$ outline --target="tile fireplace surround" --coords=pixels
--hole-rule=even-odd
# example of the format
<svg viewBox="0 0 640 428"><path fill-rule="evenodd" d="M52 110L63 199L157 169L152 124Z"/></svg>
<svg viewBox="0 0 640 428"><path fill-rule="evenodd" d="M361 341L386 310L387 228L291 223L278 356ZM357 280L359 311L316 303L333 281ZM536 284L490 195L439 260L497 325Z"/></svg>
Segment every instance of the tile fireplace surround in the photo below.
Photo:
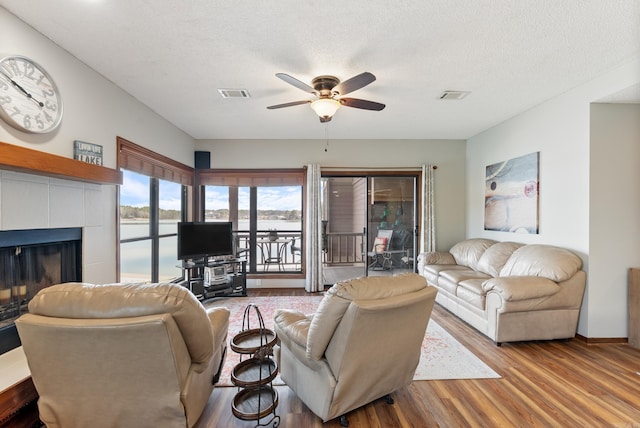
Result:
<svg viewBox="0 0 640 428"><path fill-rule="evenodd" d="M82 228L82 281L100 283L115 282L117 269L116 258L117 234L117 184L122 183L122 174L115 170L91 165L81 165L79 161L0 142L0 231L35 229ZM22 348L19 347L0 356L0 395L10 398L10 402L19 407L27 401L33 399L33 386ZM2 409L6 412L12 409Z"/></svg>
<svg viewBox="0 0 640 428"><path fill-rule="evenodd" d="M116 225L117 206L116 201L116 186L109 184L96 184L12 171L0 170L0 231L9 231L39 229L47 230L71 228L80 228L82 237L81 260L82 281L99 283L116 282L116 246L117 242ZM5 247L0 236L0 248Z"/></svg>

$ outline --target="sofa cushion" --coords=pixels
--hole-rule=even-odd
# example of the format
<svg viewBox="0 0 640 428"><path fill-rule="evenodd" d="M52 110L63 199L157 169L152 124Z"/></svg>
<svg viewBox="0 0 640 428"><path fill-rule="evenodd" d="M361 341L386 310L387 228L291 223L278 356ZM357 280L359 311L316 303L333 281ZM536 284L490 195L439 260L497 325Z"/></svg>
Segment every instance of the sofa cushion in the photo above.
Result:
<svg viewBox="0 0 640 428"><path fill-rule="evenodd" d="M473 293L480 295L485 295L486 293L483 288L483 284L487 281L487 279L476 278L464 280L459 282L458 287L460 289L465 289Z"/></svg>
<svg viewBox="0 0 640 428"><path fill-rule="evenodd" d="M454 295L456 294L456 291L458 287L458 283L446 278L440 277L438 279L437 285L439 289L446 291Z"/></svg>
<svg viewBox="0 0 640 428"><path fill-rule="evenodd" d="M500 294L505 301L517 301L542 298L551 296L559 292L561 288L557 283L549 279L543 277L527 276L515 276L511 277L505 277L493 278L484 282L482 286L485 292L496 292Z"/></svg>
<svg viewBox="0 0 640 428"><path fill-rule="evenodd" d="M489 276L483 273L467 268L463 270L460 269L441 271L438 280L438 287L439 287L455 295L459 286L460 282L467 280L478 279L483 281L490 278Z"/></svg>
<svg viewBox="0 0 640 428"><path fill-rule="evenodd" d="M488 248L498 242L493 240L480 238L475 238L462 241L456 244L450 249L450 253L454 256L457 264L467 266L475 270L479 270L477 268L478 262L482 255L486 250Z"/></svg>
<svg viewBox="0 0 640 428"><path fill-rule="evenodd" d="M497 277L504 265L516 249L519 248L525 244L513 242L497 242L497 243L487 248L478 261L477 269L493 277Z"/></svg>
<svg viewBox="0 0 640 428"><path fill-rule="evenodd" d="M423 268L423 272L427 273L426 272L437 275L442 271L457 270L470 270L468 267L460 265L452 264L454 265L445 265L437 264L435 265L425 265Z"/></svg>
<svg viewBox="0 0 640 428"><path fill-rule="evenodd" d="M463 281L471 279L481 279L485 280L491 278L490 276L484 273L476 271L470 269L464 270L451 270L441 271L440 274L441 278L444 278L457 284Z"/></svg>
<svg viewBox="0 0 640 428"><path fill-rule="evenodd" d="M425 265L455 265L456 261L452 254L448 252L428 252L420 254L420 255L418 260Z"/></svg>
<svg viewBox="0 0 640 428"><path fill-rule="evenodd" d="M502 269L499 276L535 276L544 277L556 282L562 282L568 280L577 272L582 268L582 260L576 255L570 251L562 248L547 245L535 244L529 244L521 247L515 250Z"/></svg>
<svg viewBox="0 0 640 428"><path fill-rule="evenodd" d="M429 265L423 266L422 271L423 276L425 277L430 284L440 286L440 272L446 270L468 270L468 267L454 264L452 265Z"/></svg>
<svg viewBox="0 0 640 428"><path fill-rule="evenodd" d="M484 310L485 306L486 294L479 294L466 288L458 287L456 295L459 300L464 302L469 305L481 310Z"/></svg>

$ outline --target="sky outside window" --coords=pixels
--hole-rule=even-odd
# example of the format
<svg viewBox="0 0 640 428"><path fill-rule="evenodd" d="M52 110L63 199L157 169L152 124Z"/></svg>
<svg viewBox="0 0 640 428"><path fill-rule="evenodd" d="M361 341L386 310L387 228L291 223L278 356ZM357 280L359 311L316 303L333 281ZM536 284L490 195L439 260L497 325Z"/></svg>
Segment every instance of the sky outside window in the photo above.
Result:
<svg viewBox="0 0 640 428"><path fill-rule="evenodd" d="M302 198L302 186L279 186L277 187L259 187L259 210L300 210ZM207 210L229 209L228 186L206 186L205 197L205 206ZM240 209L248 209L249 205L249 187L240 187L238 191L238 205Z"/></svg>

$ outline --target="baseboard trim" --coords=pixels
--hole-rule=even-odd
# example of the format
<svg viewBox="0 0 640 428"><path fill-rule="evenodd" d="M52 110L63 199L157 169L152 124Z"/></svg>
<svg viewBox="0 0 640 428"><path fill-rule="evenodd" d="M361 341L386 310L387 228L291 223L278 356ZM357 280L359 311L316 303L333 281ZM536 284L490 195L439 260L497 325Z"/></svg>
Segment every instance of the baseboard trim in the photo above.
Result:
<svg viewBox="0 0 640 428"><path fill-rule="evenodd" d="M628 339L624 337L618 338L613 337L611 338L602 338L586 337L579 334L576 334L575 338L589 345L606 344L621 344L628 343Z"/></svg>

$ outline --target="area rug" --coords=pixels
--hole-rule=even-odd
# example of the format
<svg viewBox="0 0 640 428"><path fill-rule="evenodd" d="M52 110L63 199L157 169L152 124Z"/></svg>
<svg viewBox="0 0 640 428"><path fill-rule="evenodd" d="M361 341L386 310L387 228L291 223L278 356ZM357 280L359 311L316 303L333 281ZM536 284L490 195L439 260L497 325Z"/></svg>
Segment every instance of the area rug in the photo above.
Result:
<svg viewBox="0 0 640 428"><path fill-rule="evenodd" d="M414 380L472 379L487 378L500 378L500 376L454 338L434 321L430 319L422 347L422 352L418 367L414 376ZM273 315L276 309L283 308L296 310L309 314L314 312L322 299L322 294L307 296L234 297L212 299L204 302L205 307L215 307L220 306L228 308L231 313L229 331L229 339L243 330L243 318L247 305L252 304L257 306L267 329L273 329ZM229 345L226 360L220 380L217 386L233 386L230 377L231 369L240 362L240 355L232 351ZM258 328L258 320L255 310L250 310L250 328ZM274 385L284 385L279 376L273 381Z"/></svg>

